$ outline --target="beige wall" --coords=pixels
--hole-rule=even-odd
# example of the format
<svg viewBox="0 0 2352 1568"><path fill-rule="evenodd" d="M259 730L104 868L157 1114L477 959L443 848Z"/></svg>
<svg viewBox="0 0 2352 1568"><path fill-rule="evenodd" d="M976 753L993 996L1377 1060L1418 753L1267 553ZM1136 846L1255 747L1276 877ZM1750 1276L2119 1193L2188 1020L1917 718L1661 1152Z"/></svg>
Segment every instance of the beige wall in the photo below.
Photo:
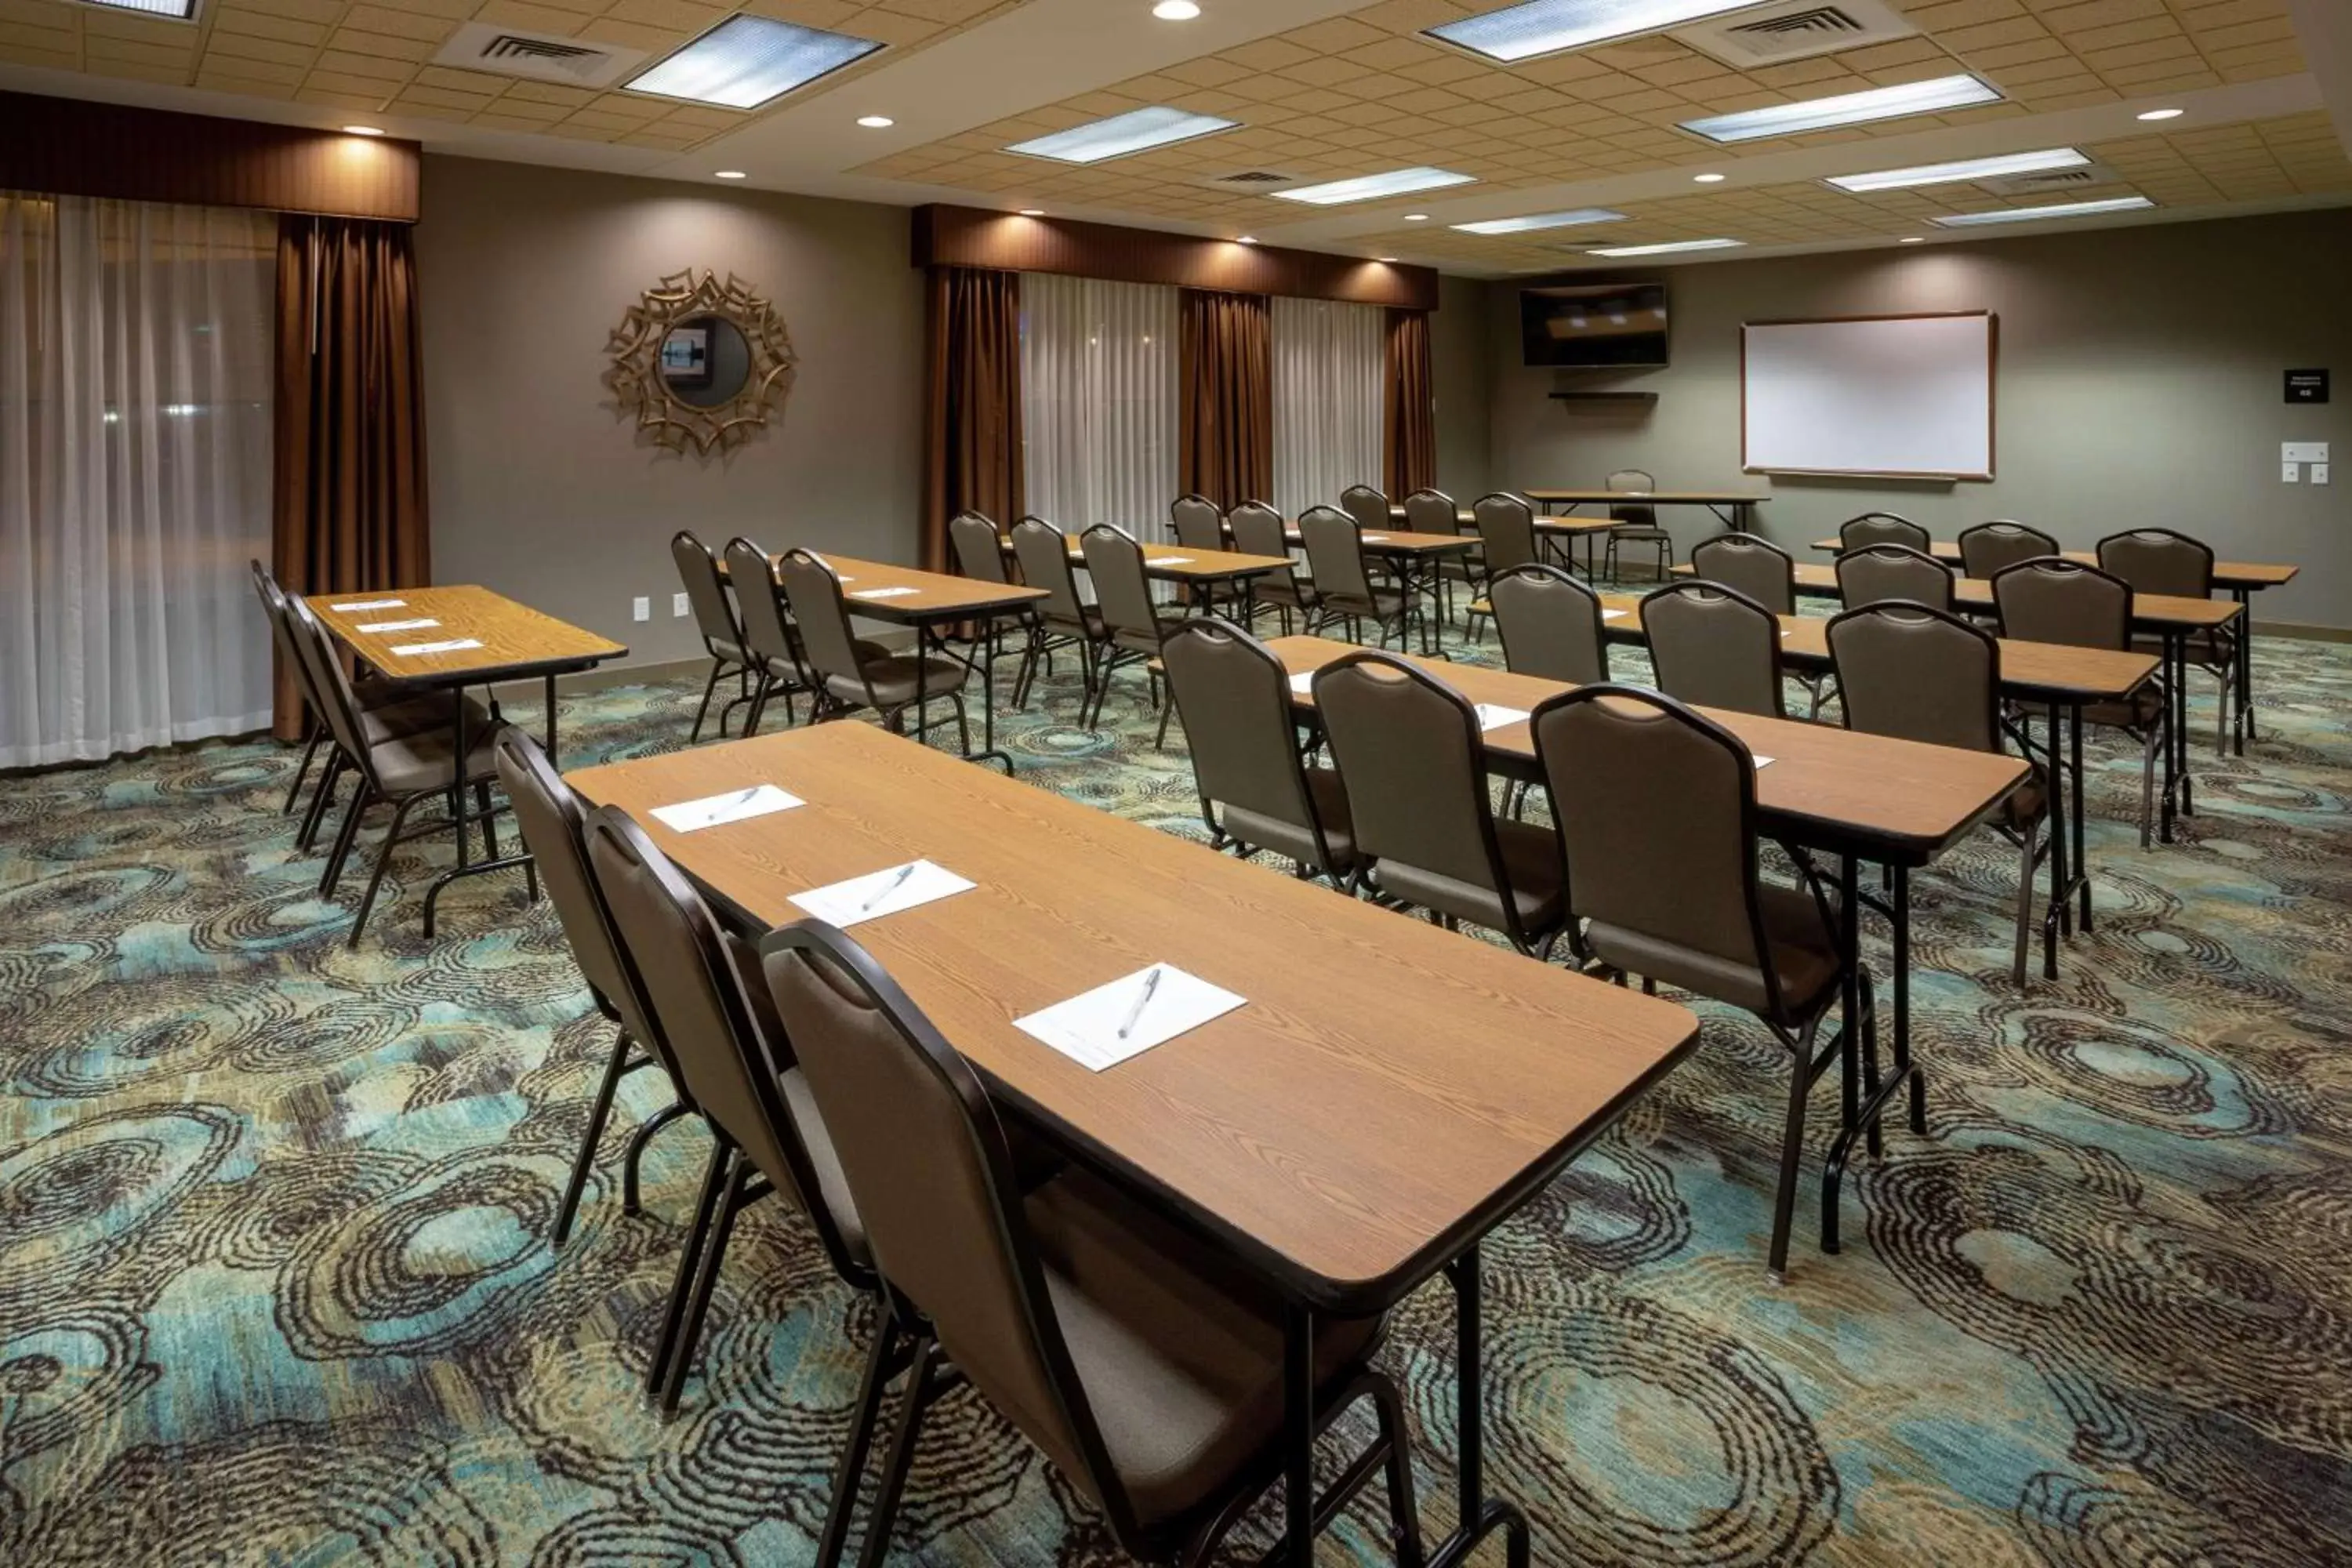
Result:
<svg viewBox="0 0 2352 1568"><path fill-rule="evenodd" d="M920 474L921 287L908 261L907 210L438 156L425 160L425 218L417 233L424 316L436 577L484 584L631 645L634 663L698 654L691 621L670 616L677 579L667 547L675 530L689 526L717 548L740 531L779 550L791 544L913 561ZM799 354L798 380L776 423L729 457L677 457L645 444L615 412L602 379L606 337L642 289L684 267L736 273L774 302ZM632 623L630 599L653 599L651 621Z"/></svg>
<svg viewBox="0 0 2352 1568"><path fill-rule="evenodd" d="M1437 440L1437 485L1465 506L1493 488L1488 482L1490 408L1495 386L1494 344L1486 318L1486 289L1475 280L1449 277L1441 279L1440 308L1432 318L1432 353Z"/></svg>
<svg viewBox="0 0 2352 1568"><path fill-rule="evenodd" d="M1595 485L1613 468L1645 468L1665 488L1752 484L1771 489L1762 531L1796 553L1849 515L1881 507L1931 525L1939 537L1989 517L2019 517L2084 548L2106 532L2141 524L2170 526L2209 540L2222 557L2300 563L2303 578L2256 601L2257 616L2270 621L2352 628L2352 212L2329 212L1671 268L1675 363L1667 371L1606 375L1527 369L1520 364L1515 283L1486 286L1493 383L1489 478L1515 487ZM1988 483L1926 484L1749 477L1740 473L1738 327L1749 320L1981 309L2000 315L1996 479ZM2336 484L2281 483L2278 444L2286 439L2332 442ZM1646 414L1584 411L1545 395L1556 387L1655 390L1661 401ZM2322 365L2335 371L2334 402L2323 407L2284 405L2283 372ZM1718 527L1705 513L1667 516L1684 550Z"/></svg>

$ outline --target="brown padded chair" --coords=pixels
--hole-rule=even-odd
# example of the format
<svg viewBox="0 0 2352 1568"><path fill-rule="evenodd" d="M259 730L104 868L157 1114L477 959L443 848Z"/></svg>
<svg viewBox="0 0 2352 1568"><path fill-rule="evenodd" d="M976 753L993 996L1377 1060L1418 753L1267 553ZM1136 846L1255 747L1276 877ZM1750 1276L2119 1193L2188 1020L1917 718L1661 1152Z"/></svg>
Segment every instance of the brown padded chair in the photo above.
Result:
<svg viewBox="0 0 2352 1568"><path fill-rule="evenodd" d="M645 1386L666 1414L675 1411L737 1214L773 1190L803 1209L834 1270L855 1289L872 1289L875 1283L866 1234L814 1098L783 1033L761 1014L772 1012L753 949L723 932L701 896L627 815L609 805L588 816L585 829L588 864L612 925L625 972L652 1012L649 1022L670 1049L685 1098L710 1132L712 1146L698 1205L680 1260Z"/></svg>
<svg viewBox="0 0 2352 1568"><path fill-rule="evenodd" d="M2009 566L2042 556L2060 555L2059 542L2051 535L2011 520L1995 520L1963 530L1957 541L1965 576L1987 582Z"/></svg>
<svg viewBox="0 0 2352 1568"><path fill-rule="evenodd" d="M1845 610L1829 621L1825 636L1840 679L1844 723L1848 729L1963 750L2003 753L1999 643L1987 632L1943 609L1915 604L1885 602ZM2020 849L2012 980L2024 990L2034 873L2049 847L2036 842L2036 830L2046 818L2049 802L2045 780L2037 765L2034 774L2010 795L1993 822ZM2049 963L2055 965L2056 921L2045 925Z"/></svg>
<svg viewBox="0 0 2352 1568"><path fill-rule="evenodd" d="M728 715L736 706L748 706L751 700L752 660L745 647L743 630L711 550L690 531L681 530L672 538L671 550L702 641L712 665L689 737L689 744L698 742L719 679L730 674L737 679L740 695L721 707L718 732L724 738Z"/></svg>
<svg viewBox="0 0 2352 1568"><path fill-rule="evenodd" d="M1620 542L1651 546L1658 552L1654 574L1663 579L1674 565L1673 534L1660 523L1655 506L1639 503L1621 503L1611 506L1609 516L1619 525L1607 533L1603 572L1614 582L1618 576ZM1635 468L1612 471L1604 479L1604 488L1612 491L1654 492L1657 483L1651 474Z"/></svg>
<svg viewBox="0 0 2352 1568"><path fill-rule="evenodd" d="M1991 582L2001 637L2011 639L2123 651L2132 647L2132 586L2108 573L2059 557L2043 557L2022 562L1998 574ZM2084 723L2121 730L2143 743L2143 764L2140 835L2142 849L2149 848L2153 835L2155 775L2159 740L2168 721L2168 703L2158 676L2122 700L2086 704L2081 710ZM2047 759L2057 758L2060 740L2053 716Z"/></svg>
<svg viewBox="0 0 2352 1568"><path fill-rule="evenodd" d="M1642 600L1641 615L1658 689L1685 703L1777 718L1786 718L1779 621L1770 611L1735 589L1712 582L1685 581L1653 591Z"/></svg>
<svg viewBox="0 0 2352 1568"><path fill-rule="evenodd" d="M977 510L966 510L949 520L948 538L959 574L978 583L1006 584L1012 580L1007 569L1000 530L993 521ZM1026 633L1035 617L1034 611L1024 607L1008 616L991 616L982 624L985 655L992 661L1004 655L1001 628L1008 617Z"/></svg>
<svg viewBox="0 0 2352 1568"><path fill-rule="evenodd" d="M1559 566L1529 563L1499 574L1488 589L1488 599L1501 640L1506 668L1513 672L1580 685L1609 679L1602 607L1594 590Z"/></svg>
<svg viewBox="0 0 2352 1568"><path fill-rule="evenodd" d="M1540 704L1529 721L1565 858L1572 916L1584 920L1583 948L1620 974L1662 982L1754 1013L1791 1058L1791 1077L1767 1262L1776 1279L1785 1271L1809 1091L1848 1047L1854 1018L1816 1052L1819 1026L1844 991L1840 916L1816 883L1792 889L1766 882L1759 873L1755 764L1749 750L1730 731L1663 693L1602 684L1556 696ZM1824 1176L1824 1245L1832 1250L1838 1172ZM1856 975L1865 1031L1870 1018L1868 974ZM1924 1110L1914 1077L1914 1125Z"/></svg>
<svg viewBox="0 0 2352 1568"><path fill-rule="evenodd" d="M1694 574L1700 579L1730 587L1778 616L1795 615L1795 562L1787 552L1754 534L1734 531L1712 537L1694 548L1689 556Z"/></svg>
<svg viewBox="0 0 2352 1568"><path fill-rule="evenodd" d="M1319 600L1318 616L1308 628L1310 634L1339 621L1346 625L1350 640L1361 641L1361 621L1370 617L1383 646L1391 635L1403 639L1407 604L1402 592L1375 584L1364 559L1361 522L1347 514L1327 507L1314 507L1298 517L1298 527Z"/></svg>
<svg viewBox="0 0 2352 1568"><path fill-rule="evenodd" d="M1358 858L1354 887L1384 901L1423 908L1432 921L1455 929L1465 920L1504 934L1518 951L1545 959L1567 927L1559 848L1549 830L1495 815L1487 783L1482 731L1474 705L1448 686L1396 657L1368 650L1349 655L1316 671L1312 684L1316 706L1346 794Z"/></svg>
<svg viewBox="0 0 2352 1568"><path fill-rule="evenodd" d="M1849 520L1840 527L1840 552L1855 550L1877 543L1901 544L1924 552L1930 551L1932 540L1927 529L1896 514L1882 511L1869 511Z"/></svg>
<svg viewBox="0 0 2352 1568"><path fill-rule="evenodd" d="M1375 532L1386 531L1396 525L1386 493L1373 487L1360 484L1347 487L1340 495L1340 510L1354 520L1360 530Z"/></svg>
<svg viewBox="0 0 2352 1568"><path fill-rule="evenodd" d="M2124 581L2137 593L2199 599L2212 596L2214 560L2212 549L2201 541L2169 529L2147 527L2108 535L2097 543L2099 567ZM2217 748L2226 749L2238 652L2236 633L2219 629L2189 635L2182 640L2187 661L2217 679ZM2142 651L2161 656L2166 643L2159 634L2139 634L2133 645Z"/></svg>
<svg viewBox="0 0 2352 1568"><path fill-rule="evenodd" d="M1091 711L1082 710L1081 725L1090 729L1098 725L1113 673L1126 664L1144 666L1152 707L1160 709L1160 675L1150 667L1174 618L1163 619L1152 595L1140 542L1113 524L1090 525L1079 537L1082 552L1095 591L1103 629L1095 664L1095 693ZM1160 736L1164 742L1164 717Z"/></svg>
<svg viewBox="0 0 2352 1568"><path fill-rule="evenodd" d="M795 620L812 688L812 722L842 716L865 707L877 712L891 733L905 733L908 710L915 710L915 736L919 742L930 728L924 709L936 700L951 703L964 755L971 754L971 736L963 692L972 668L961 659L921 652L903 656L854 637L841 580L830 564L810 551L795 548L778 563L778 579Z"/></svg>
<svg viewBox="0 0 2352 1568"><path fill-rule="evenodd" d="M1319 606L1319 597L1311 580L1301 577L1294 566L1255 578L1250 598L1251 614L1266 607L1276 610L1286 636L1293 629L1294 616L1309 618ZM1289 547L1281 513L1266 502L1251 500L1234 508L1226 521L1234 537L1234 548L1244 553L1289 560Z"/></svg>
<svg viewBox="0 0 2352 1568"><path fill-rule="evenodd" d="M1886 602L1909 602L1949 614L1954 605L1955 576L1949 566L1921 551L1905 545L1878 543L1840 552L1834 566L1843 606L1852 610Z"/></svg>
<svg viewBox="0 0 2352 1568"><path fill-rule="evenodd" d="M1519 567L1538 563L1541 559L1532 505L1522 497L1507 492L1494 492L1479 499L1472 507L1475 529L1482 542L1476 568L1483 593L1489 593L1498 577ZM1475 602L1469 608L1468 629L1474 638L1478 636L1477 621L1489 612Z"/></svg>
<svg viewBox="0 0 2352 1568"><path fill-rule="evenodd" d="M659 1065L673 1089L672 1104L643 1123L629 1143L624 1163L624 1212L638 1214L638 1168L644 1148L655 1131L687 1113L690 1104L667 1043L652 1023L653 1013L621 954L619 942L586 859L585 818L577 795L562 779L536 741L518 727L502 729L496 743L496 767L525 845L544 879L562 929L597 1011L615 1026L614 1045L590 1109L586 1129L552 1228L553 1245L564 1245L594 1163L594 1156L622 1078L646 1067Z"/></svg>
<svg viewBox="0 0 2352 1568"><path fill-rule="evenodd" d="M1232 551L1226 519L1213 501L1197 493L1190 493L1171 502L1170 510L1171 530L1176 543L1184 550L1199 552ZM1185 585L1185 602L1202 610L1213 610L1220 599L1238 603L1243 590L1238 584Z"/></svg>
<svg viewBox="0 0 2352 1568"><path fill-rule="evenodd" d="M1166 1222L1097 1176L1073 1169L1023 1194L1012 1146L975 1073L864 951L835 927L803 921L765 937L762 960L775 1007L793 1040L865 1223L888 1307L870 1357L850 1447L860 1462L896 1357L912 1349L893 1433L866 1521L861 1564L877 1568L885 1557L928 1407L942 1391L942 1359L1040 1450L1084 1500L1099 1510L1118 1549L1144 1561L1201 1566L1281 1474L1285 1425L1285 1311L1273 1290L1237 1259ZM1385 1321L1318 1318L1313 1339L1314 1429L1361 1398L1372 1401L1379 1436L1346 1465L1314 1516L1327 1521L1385 1466L1399 1562L1417 1565L1422 1554L1401 1401L1393 1385L1370 1367Z"/></svg>
<svg viewBox="0 0 2352 1568"><path fill-rule="evenodd" d="M1010 532L1023 581L1029 586L1045 591L1047 597L1039 603L1028 626L1029 638L1014 692L1014 706L1024 708L1040 666L1050 675L1054 652L1075 647L1081 658L1082 711L1090 704L1095 686L1095 648L1106 635L1100 612L1079 596L1068 552L1068 541L1057 527L1034 515L1017 522Z"/></svg>
<svg viewBox="0 0 2352 1568"><path fill-rule="evenodd" d="M1287 675L1279 658L1243 628L1222 620L1194 619L1171 631L1160 652L1173 703L1182 714L1204 820L1217 849L1232 844L1243 859L1268 850L1294 860L1302 877L1320 874L1341 886L1355 869L1355 852L1347 799L1336 771L1305 764L1297 744Z"/></svg>
<svg viewBox="0 0 2352 1568"><path fill-rule="evenodd" d="M1461 525L1461 510L1451 495L1430 487L1408 493L1402 503L1405 529L1410 531L1450 535L1467 531ZM1477 550L1465 553L1444 556L1435 563L1434 582L1441 596L1440 616L1450 620L1452 586L1454 583L1474 584L1482 576Z"/></svg>
<svg viewBox="0 0 2352 1568"><path fill-rule="evenodd" d="M798 722L793 701L793 694L811 689L803 649L776 582L775 565L763 546L739 535L723 551L753 680L752 698L742 730L744 739L755 734L772 698L780 692L783 696L788 727Z"/></svg>

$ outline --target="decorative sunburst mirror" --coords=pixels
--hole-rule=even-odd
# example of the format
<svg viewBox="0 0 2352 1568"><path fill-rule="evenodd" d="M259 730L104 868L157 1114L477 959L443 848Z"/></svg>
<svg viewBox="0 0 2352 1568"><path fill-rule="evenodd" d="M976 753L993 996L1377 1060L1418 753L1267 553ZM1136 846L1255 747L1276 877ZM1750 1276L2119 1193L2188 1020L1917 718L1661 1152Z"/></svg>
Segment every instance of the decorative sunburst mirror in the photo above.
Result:
<svg viewBox="0 0 2352 1568"><path fill-rule="evenodd" d="M607 342L612 363L605 378L625 413L634 414L637 428L663 446L680 452L728 452L766 424L790 394L796 361L788 332L771 303L730 273L722 284L712 272L688 269L664 278L632 306Z"/></svg>

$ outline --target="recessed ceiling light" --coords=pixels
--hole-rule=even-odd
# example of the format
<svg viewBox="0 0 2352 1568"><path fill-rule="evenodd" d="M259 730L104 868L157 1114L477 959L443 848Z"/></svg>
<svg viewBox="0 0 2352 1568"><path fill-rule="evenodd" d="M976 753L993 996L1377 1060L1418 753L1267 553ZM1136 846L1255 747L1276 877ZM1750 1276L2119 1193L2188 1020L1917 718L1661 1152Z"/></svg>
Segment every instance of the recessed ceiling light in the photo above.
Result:
<svg viewBox="0 0 2352 1568"><path fill-rule="evenodd" d="M2157 204L2143 195L2073 203L2007 208L1936 217L1933 221L1945 226L1971 226L2056 218L2084 217L2102 214L2153 208Z"/></svg>
<svg viewBox="0 0 2352 1568"><path fill-rule="evenodd" d="M1622 247L1593 248L1587 250L1585 254L1607 258L1630 258L1692 251L1710 250L1743 247L1745 242L1731 238L1718 237Z"/></svg>
<svg viewBox="0 0 2352 1568"><path fill-rule="evenodd" d="M1244 245L1255 245L1257 242L1254 236L1243 235L1236 237L1236 243Z"/></svg>
<svg viewBox="0 0 2352 1568"><path fill-rule="evenodd" d="M891 128L896 123L892 118L877 114L870 114L857 118L856 124L861 127L871 129Z"/></svg>
<svg viewBox="0 0 2352 1568"><path fill-rule="evenodd" d="M1940 163L1913 166L1831 178L1826 183L1843 190L1858 193L1977 180L2089 165L2091 159L2071 146Z"/></svg>
<svg viewBox="0 0 2352 1568"><path fill-rule="evenodd" d="M1074 163L1087 164L1234 129L1239 122L1165 106L1154 106L1103 119L1009 146L1008 152Z"/></svg>
<svg viewBox="0 0 2352 1568"><path fill-rule="evenodd" d="M347 134L366 137L383 137L385 133L382 128L360 124L352 124L341 127L343 132Z"/></svg>
<svg viewBox="0 0 2352 1568"><path fill-rule="evenodd" d="M1200 15L1201 7L1192 0L1160 0L1152 8L1152 15L1159 19L1169 21L1181 21L1194 19Z"/></svg>
<svg viewBox="0 0 2352 1568"><path fill-rule="evenodd" d="M1731 143L1951 110L2000 100L2000 92L1976 76L1963 73L1884 88L1682 121L1678 128L1717 142Z"/></svg>
<svg viewBox="0 0 2352 1568"><path fill-rule="evenodd" d="M1418 166L1269 193L1277 198L1318 205L1344 204L1475 182L1475 176L1427 166Z"/></svg>
<svg viewBox="0 0 2352 1568"><path fill-rule="evenodd" d="M1722 13L1748 8L1756 0L1531 0L1524 4L1429 28L1427 35L1493 59L1510 63L1609 39L1660 30Z"/></svg>
<svg viewBox="0 0 2352 1568"><path fill-rule="evenodd" d="M721 180L739 181L748 178L746 172L738 170L721 170L714 172L714 177Z"/></svg>
<svg viewBox="0 0 2352 1568"><path fill-rule="evenodd" d="M1721 183L1726 177L1723 174L1710 172L1696 174L1693 176L1695 182L1704 184Z"/></svg>
<svg viewBox="0 0 2352 1568"><path fill-rule="evenodd" d="M713 27L625 84L626 90L737 109L753 109L883 47L881 42L750 15L735 15Z"/></svg>
<svg viewBox="0 0 2352 1568"><path fill-rule="evenodd" d="M1428 221L1429 215L1421 213L1404 214L1402 221L1418 223Z"/></svg>
<svg viewBox="0 0 2352 1568"><path fill-rule="evenodd" d="M193 21L196 13L197 0L87 0L91 4L112 9L123 10L158 17Z"/></svg>
<svg viewBox="0 0 2352 1568"><path fill-rule="evenodd" d="M1624 220L1626 215L1606 208L1583 208L1574 210L1464 223L1449 226L1457 230L1482 235L1497 235Z"/></svg>
<svg viewBox="0 0 2352 1568"><path fill-rule="evenodd" d="M1925 243L1924 237L1914 236L1912 237L1905 237L1899 239L1898 243L1907 245Z"/></svg>
<svg viewBox="0 0 2352 1568"><path fill-rule="evenodd" d="M1399 261L1399 258L1390 256L1375 258L1375 259L1383 264L1395 264Z"/></svg>
<svg viewBox="0 0 2352 1568"><path fill-rule="evenodd" d="M2161 121L2179 117L2186 111L2179 108L2163 108L2141 112L2135 118L2144 121Z"/></svg>
<svg viewBox="0 0 2352 1568"><path fill-rule="evenodd" d="M1019 216L1029 217L1037 217L1045 216L1045 209L1028 208L1030 209L1020 209Z"/></svg>

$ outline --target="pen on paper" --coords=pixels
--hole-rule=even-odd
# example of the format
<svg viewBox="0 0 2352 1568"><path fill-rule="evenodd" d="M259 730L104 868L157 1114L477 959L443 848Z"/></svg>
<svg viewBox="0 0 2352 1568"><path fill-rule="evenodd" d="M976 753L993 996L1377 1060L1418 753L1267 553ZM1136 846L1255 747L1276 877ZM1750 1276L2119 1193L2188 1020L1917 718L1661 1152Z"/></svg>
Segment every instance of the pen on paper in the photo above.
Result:
<svg viewBox="0 0 2352 1568"><path fill-rule="evenodd" d="M1161 966L1155 964L1148 973L1137 997L1118 1031L1117 1037L1122 1041L1129 1037L1155 993L1162 973Z"/></svg>
<svg viewBox="0 0 2352 1568"><path fill-rule="evenodd" d="M761 785L754 785L725 799L712 807L709 814L709 820L715 824L721 820L726 814L750 803L759 795Z"/></svg>
<svg viewBox="0 0 2352 1568"><path fill-rule="evenodd" d="M912 876L919 863L909 863L899 868L888 883L861 905L859 912L863 914L870 911L893 894Z"/></svg>

